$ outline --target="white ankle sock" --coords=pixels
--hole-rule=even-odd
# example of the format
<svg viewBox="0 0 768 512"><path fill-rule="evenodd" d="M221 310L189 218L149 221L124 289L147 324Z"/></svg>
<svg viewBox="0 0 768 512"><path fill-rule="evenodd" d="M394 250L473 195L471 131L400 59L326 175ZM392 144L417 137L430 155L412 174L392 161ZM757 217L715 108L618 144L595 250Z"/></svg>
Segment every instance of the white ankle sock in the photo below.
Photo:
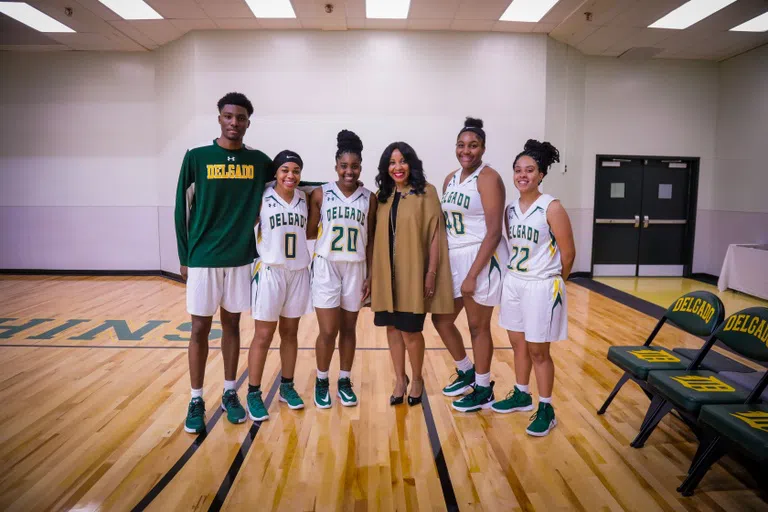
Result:
<svg viewBox="0 0 768 512"><path fill-rule="evenodd" d="M552 397L541 397L541 395L539 398L539 402L542 403L547 403L551 404L552 401Z"/></svg>
<svg viewBox="0 0 768 512"><path fill-rule="evenodd" d="M475 382L477 386L488 387L490 387L490 372L483 374L476 373L475 376Z"/></svg>
<svg viewBox="0 0 768 512"><path fill-rule="evenodd" d="M328 377L328 371L323 372L318 369L317 372L317 378L322 379L327 379Z"/></svg>
<svg viewBox="0 0 768 512"><path fill-rule="evenodd" d="M516 384L516 388L520 390L521 392L528 393L529 391L529 386L527 385Z"/></svg>
<svg viewBox="0 0 768 512"><path fill-rule="evenodd" d="M350 378L351 374L351 372L349 371L340 370L339 377L339 379L348 378Z"/></svg>
<svg viewBox="0 0 768 512"><path fill-rule="evenodd" d="M202 388L198 389L191 388L191 397L194 398L202 398L203 394L203 390Z"/></svg>
<svg viewBox="0 0 768 512"><path fill-rule="evenodd" d="M467 355L463 360L459 361L455 361L455 363L459 370L463 371L461 372L466 372L472 369L473 365L471 361L468 357Z"/></svg>
<svg viewBox="0 0 768 512"><path fill-rule="evenodd" d="M224 383L224 389L225 391L230 390L235 390L235 388L236 382L233 380L225 380Z"/></svg>

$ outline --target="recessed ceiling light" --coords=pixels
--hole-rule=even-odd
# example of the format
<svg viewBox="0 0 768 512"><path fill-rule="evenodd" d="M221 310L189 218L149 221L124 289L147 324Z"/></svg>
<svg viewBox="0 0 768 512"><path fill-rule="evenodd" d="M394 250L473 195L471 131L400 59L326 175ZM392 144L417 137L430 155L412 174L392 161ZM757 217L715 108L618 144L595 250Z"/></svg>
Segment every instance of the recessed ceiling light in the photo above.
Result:
<svg viewBox="0 0 768 512"><path fill-rule="evenodd" d="M289 0L245 0L254 15L258 18L296 18L294 10Z"/></svg>
<svg viewBox="0 0 768 512"><path fill-rule="evenodd" d="M672 11L649 26L649 28L680 29L685 29L736 1L737 0L691 0Z"/></svg>
<svg viewBox="0 0 768 512"><path fill-rule="evenodd" d="M142 0L98 0L118 15L124 19L130 20L163 19L163 17Z"/></svg>
<svg viewBox="0 0 768 512"><path fill-rule="evenodd" d="M534 22L540 21L559 0L513 0L499 19L501 21Z"/></svg>
<svg viewBox="0 0 768 512"><path fill-rule="evenodd" d="M366 17L370 19L407 19L410 5L410 0L366 0Z"/></svg>
<svg viewBox="0 0 768 512"><path fill-rule="evenodd" d="M768 12L765 13L735 27L729 30L731 31L752 32L764 32L768 31Z"/></svg>
<svg viewBox="0 0 768 512"><path fill-rule="evenodd" d="M52 33L74 33L75 31L44 13L25 3L21 2L0 2L0 11L10 17L32 28L41 32Z"/></svg>

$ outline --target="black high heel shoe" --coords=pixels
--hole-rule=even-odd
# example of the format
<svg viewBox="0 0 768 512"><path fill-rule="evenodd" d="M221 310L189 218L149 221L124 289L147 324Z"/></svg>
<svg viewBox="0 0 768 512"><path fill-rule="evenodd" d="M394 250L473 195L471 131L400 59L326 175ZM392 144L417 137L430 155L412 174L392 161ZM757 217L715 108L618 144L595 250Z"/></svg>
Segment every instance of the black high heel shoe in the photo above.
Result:
<svg viewBox="0 0 768 512"><path fill-rule="evenodd" d="M422 390L421 394L417 397L408 396L407 401L409 406L414 406L419 404L422 403L422 400L424 392L424 385L422 380Z"/></svg>
<svg viewBox="0 0 768 512"><path fill-rule="evenodd" d="M406 389L404 390L404 394L398 397L391 395L390 400L390 405L393 406L403 404L404 400L405 393L407 392L407 388L410 382L408 375L406 373ZM410 401L410 396L409 399Z"/></svg>

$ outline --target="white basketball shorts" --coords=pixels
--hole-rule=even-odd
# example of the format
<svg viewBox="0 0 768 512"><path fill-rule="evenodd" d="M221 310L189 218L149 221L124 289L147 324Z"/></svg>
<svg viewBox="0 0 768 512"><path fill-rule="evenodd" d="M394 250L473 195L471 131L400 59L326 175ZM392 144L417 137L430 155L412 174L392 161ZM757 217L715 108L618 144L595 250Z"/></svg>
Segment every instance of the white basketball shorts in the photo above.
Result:
<svg viewBox="0 0 768 512"><path fill-rule="evenodd" d="M353 312L360 311L362 304L362 292L365 279L366 267L366 261L358 262L330 261L316 254L313 260L311 276L312 300L314 308L333 308L340 307L346 311Z"/></svg>
<svg viewBox="0 0 768 512"><path fill-rule="evenodd" d="M567 339L567 305L565 285L563 279L559 276L543 279L527 280L519 278L513 272L506 272L504 279L501 305L499 315L499 323L501 327L509 331L518 332L524 332L526 341L531 342L553 342Z"/></svg>
<svg viewBox="0 0 768 512"><path fill-rule="evenodd" d="M187 310L191 315L200 316L214 316L219 306L232 313L242 313L250 310L250 285L252 270L252 263L238 267L214 268L189 267L186 286Z"/></svg>
<svg viewBox="0 0 768 512"><path fill-rule="evenodd" d="M271 322L277 322L279 317L296 318L312 312L309 269L289 270L282 267L272 267L262 264L258 258L255 264L251 290L251 297L252 317L256 320Z"/></svg>
<svg viewBox="0 0 768 512"><path fill-rule="evenodd" d="M478 304L492 307L500 304L504 269L495 253L489 262L481 271L477 278L475 292L472 299ZM461 286L477 256L480 246L478 244L449 250L449 256L453 285L453 298L462 298Z"/></svg>

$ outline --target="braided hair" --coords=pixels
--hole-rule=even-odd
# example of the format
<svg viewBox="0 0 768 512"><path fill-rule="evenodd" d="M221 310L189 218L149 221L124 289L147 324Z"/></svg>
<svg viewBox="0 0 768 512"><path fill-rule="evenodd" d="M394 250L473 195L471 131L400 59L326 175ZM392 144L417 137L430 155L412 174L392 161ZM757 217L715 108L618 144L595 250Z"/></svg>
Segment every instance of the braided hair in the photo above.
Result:
<svg viewBox="0 0 768 512"><path fill-rule="evenodd" d="M362 156L363 144L359 136L354 133L354 132L344 129L337 134L337 151L335 157L337 160L345 153L350 153L358 156L362 163Z"/></svg>
<svg viewBox="0 0 768 512"><path fill-rule="evenodd" d="M533 139L529 139L524 146L524 150L515 157L513 166L516 165L518 159L522 156L528 156L536 162L542 175L546 176L549 168L553 163L560 161L559 152L553 145L548 142L540 142Z"/></svg>
<svg viewBox="0 0 768 512"><path fill-rule="evenodd" d="M483 123L482 119L467 117L465 120L464 126L457 136L457 140L465 131L470 131L476 134L482 142L482 146L485 147L486 135L483 129Z"/></svg>

